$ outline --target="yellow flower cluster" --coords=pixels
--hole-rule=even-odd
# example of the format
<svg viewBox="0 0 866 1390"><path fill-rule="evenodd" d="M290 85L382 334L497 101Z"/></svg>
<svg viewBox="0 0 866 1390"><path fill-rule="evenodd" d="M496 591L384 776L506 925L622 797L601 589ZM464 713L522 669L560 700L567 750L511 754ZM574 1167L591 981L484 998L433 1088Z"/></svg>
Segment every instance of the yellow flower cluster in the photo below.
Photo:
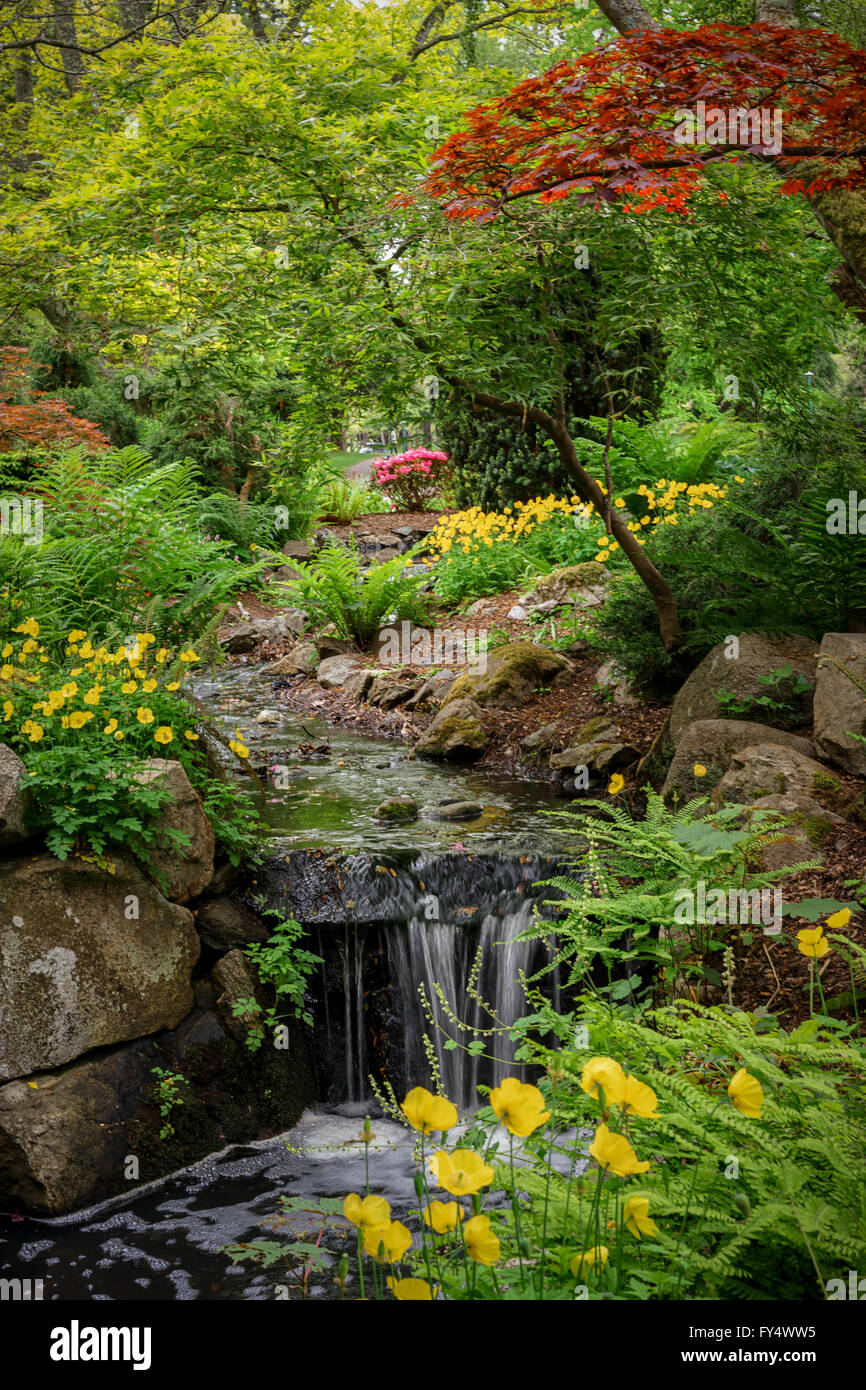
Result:
<svg viewBox="0 0 866 1390"><path fill-rule="evenodd" d="M422 1227L423 1259L429 1276L434 1265L444 1285L443 1267L493 1266L501 1259L500 1234L508 1227L481 1211L481 1192L496 1180L496 1171L475 1148L442 1149L425 1158L422 1136L447 1132L457 1124L457 1109L448 1099L417 1086L409 1092L400 1107L407 1122L422 1135L420 1151L425 1172L416 1179L416 1191L426 1196ZM659 1116L658 1098L652 1087L626 1071L613 1057L595 1056L584 1064L579 1084L587 1096L599 1103L601 1118L588 1152L598 1166L598 1192L610 1191L609 1179L627 1179L649 1171L651 1163L639 1159L627 1136L608 1128L611 1111L618 1108L620 1123L627 1129L630 1117L653 1119ZM413 1244L410 1231L393 1218L385 1197L350 1193L344 1200L344 1215L358 1230L359 1270L363 1251L380 1264L398 1265ZM511 1136L529 1137L553 1118L540 1089L510 1076L490 1092L490 1108ZM616 1217L605 1222L618 1240L627 1230L637 1241L660 1234L650 1214L650 1198L635 1191L620 1204L616 1195ZM743 1066L731 1078L726 1091L733 1107L746 1117L760 1119L764 1098L763 1087ZM562 1251L563 1264L577 1280L600 1275L609 1261L610 1248L600 1243L585 1249ZM401 1276L395 1271L384 1281L398 1300L436 1300L440 1290L428 1280ZM455 1200L430 1199L427 1188L430 1177ZM529 1254L521 1235L516 1203L514 1218L518 1248ZM519 1263L523 1279L523 1260L511 1260L502 1265L504 1271ZM510 1149L511 1183L515 1183L514 1153ZM363 1141L370 1142L369 1122L365 1122ZM470 1297L474 1297L476 1272L472 1272ZM469 1211L465 1210L460 1199L468 1199ZM493 1286L500 1292L494 1273Z"/></svg>
<svg viewBox="0 0 866 1390"><path fill-rule="evenodd" d="M467 554L474 545L489 547L500 541L517 542L556 514L589 518L594 510L574 496L567 499L551 495L545 498L537 497L526 502L517 502L499 512L485 512L478 506L450 514L439 523L429 538L431 560L439 559L455 546Z"/></svg>
<svg viewBox="0 0 866 1390"><path fill-rule="evenodd" d="M501 542L516 543L557 514L573 517L578 522L600 521L593 504L581 502L578 497L558 498L552 494L545 498L536 497L527 502L519 502L498 512L485 512L478 506L450 514L440 522L430 536L430 564L452 552L465 555L477 548L476 563L484 549ZM661 478L652 486L642 485L636 490L643 501L644 513L625 523L640 545L662 525L677 525L681 514L692 515L726 500L729 488L713 483L689 484ZM597 537L598 561L606 562L620 547L605 530ZM621 512L627 507L625 497L615 496L613 506ZM605 490L602 480L596 480L599 487Z"/></svg>
<svg viewBox="0 0 866 1390"><path fill-rule="evenodd" d="M57 737L61 731L85 729L97 719L103 735L121 743L127 736L116 714L134 710L135 723L145 728L155 724L152 736L157 745L168 746L175 738L173 726L158 721L150 702L138 702L144 697L179 691L181 668L200 660L192 647L181 651L172 670L172 653L165 647L156 648L156 638L149 632L136 633L134 641L111 650L103 645L94 646L85 630L74 628L68 633L64 652L69 668L59 677L39 668L50 663L49 653L38 640L41 631L37 619L29 616L11 630L25 640L3 644L0 683L2 722L9 724L18 716L20 733L34 745L49 733ZM193 730L185 729L184 736L191 743L199 738ZM159 686L162 675L171 677Z"/></svg>

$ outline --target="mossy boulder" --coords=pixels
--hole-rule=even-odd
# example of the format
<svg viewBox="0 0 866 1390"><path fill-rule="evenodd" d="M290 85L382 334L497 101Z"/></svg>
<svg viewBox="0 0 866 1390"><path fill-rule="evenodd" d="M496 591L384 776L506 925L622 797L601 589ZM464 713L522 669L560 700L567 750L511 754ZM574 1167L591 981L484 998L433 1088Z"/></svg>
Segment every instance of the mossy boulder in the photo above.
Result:
<svg viewBox="0 0 866 1390"><path fill-rule="evenodd" d="M809 759L815 755L814 745L806 738L750 721L708 719L695 721L681 736L662 788L663 795L667 798L675 793L682 799L709 794L727 771L735 755L747 748L770 744L792 749ZM694 765L701 765L707 769L706 775L696 779ZM778 792L783 790L768 782L767 792Z"/></svg>
<svg viewBox="0 0 866 1390"><path fill-rule="evenodd" d="M480 757L488 747L488 737L481 721L481 709L473 700L459 698L443 707L420 737L415 747L417 756L453 762L471 762Z"/></svg>
<svg viewBox="0 0 866 1390"><path fill-rule="evenodd" d="M611 576L602 564L596 561L587 561L575 565L559 567L538 579L532 589L530 599L532 605L553 602L560 604L572 603L587 606L595 606L603 601Z"/></svg>
<svg viewBox="0 0 866 1390"><path fill-rule="evenodd" d="M513 642L498 648L487 656L486 670L482 671L467 671L455 680L443 702L443 711L453 704L467 699L494 708L512 709L520 707L528 701L539 686L557 687L569 682L573 669L573 663L560 654L540 645L529 642Z"/></svg>
<svg viewBox="0 0 866 1390"><path fill-rule="evenodd" d="M410 798L394 797L388 799L375 808L373 815L376 820L397 824L410 822L417 819L419 810L419 804Z"/></svg>

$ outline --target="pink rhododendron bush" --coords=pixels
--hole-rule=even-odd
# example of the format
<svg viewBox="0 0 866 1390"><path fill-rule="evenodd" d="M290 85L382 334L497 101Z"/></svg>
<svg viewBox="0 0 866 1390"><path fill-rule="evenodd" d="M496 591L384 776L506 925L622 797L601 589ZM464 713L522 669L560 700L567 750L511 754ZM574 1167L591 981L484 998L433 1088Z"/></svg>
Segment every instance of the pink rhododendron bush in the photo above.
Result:
<svg viewBox="0 0 866 1390"><path fill-rule="evenodd" d="M379 460L373 466L372 480L387 495L396 510L422 510L442 491L448 482L451 474L448 455L442 451L419 447L400 454Z"/></svg>

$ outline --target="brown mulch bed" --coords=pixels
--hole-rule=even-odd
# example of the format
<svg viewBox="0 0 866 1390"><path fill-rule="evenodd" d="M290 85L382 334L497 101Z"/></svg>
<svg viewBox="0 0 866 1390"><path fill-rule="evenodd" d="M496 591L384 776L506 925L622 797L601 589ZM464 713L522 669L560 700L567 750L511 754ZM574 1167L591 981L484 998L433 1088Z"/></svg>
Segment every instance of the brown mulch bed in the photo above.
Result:
<svg viewBox="0 0 866 1390"><path fill-rule="evenodd" d="M367 533L377 536L392 531L394 527L432 528L441 519L448 515L448 511L418 511L363 514L350 523L343 522L336 519L322 518L320 524L325 526L341 540Z"/></svg>

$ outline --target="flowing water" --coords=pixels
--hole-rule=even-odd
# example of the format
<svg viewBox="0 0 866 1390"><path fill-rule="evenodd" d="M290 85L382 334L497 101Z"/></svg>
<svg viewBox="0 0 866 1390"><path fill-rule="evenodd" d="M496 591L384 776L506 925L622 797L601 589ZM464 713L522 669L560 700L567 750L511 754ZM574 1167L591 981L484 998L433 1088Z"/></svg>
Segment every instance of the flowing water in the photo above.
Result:
<svg viewBox="0 0 866 1390"><path fill-rule="evenodd" d="M286 1276L293 1299L301 1287L288 1276L232 1264L219 1248L231 1243L274 1234L269 1227L282 1197L316 1200L364 1188L360 1117L375 1111L370 1074L386 1080L401 1094L405 1087L430 1081L424 1036L428 1035L445 1093L470 1110L477 1103L476 1087L518 1072L506 1027L526 1011L522 980L537 977L549 998L558 999L558 981L549 969L558 892L542 885L565 862L574 859L567 837L554 834L549 811L558 806L552 790L483 772L481 769L445 767L407 757L408 750L281 710L274 697L272 683L250 667L198 679L194 691L226 738L238 731L251 748L251 763L265 771L255 789L260 812L273 834L272 854L256 873L255 898L304 922L312 947L324 960L310 982L309 1001L315 1019L309 1039L319 1101L288 1134L205 1158L191 1168L93 1209L54 1221L0 1213L0 1272L45 1280L44 1297L98 1299L262 1299ZM387 1192L396 1216L413 1204L411 1140L400 1126L378 1118L371 1165L371 1190ZM421 805L421 817L407 826L382 826L372 814L380 801L409 795ZM482 809L473 819L454 824L436 818L444 801L476 801ZM310 1277L308 1297L336 1297L332 1276L327 1270ZM284 1213L282 1231L316 1230L309 1213ZM336 1260L345 1232L328 1230L323 1245ZM276 711L277 723L259 724L255 716L263 709ZM528 930L538 914L545 925L530 938ZM479 1036L492 1060L477 1055Z"/></svg>

